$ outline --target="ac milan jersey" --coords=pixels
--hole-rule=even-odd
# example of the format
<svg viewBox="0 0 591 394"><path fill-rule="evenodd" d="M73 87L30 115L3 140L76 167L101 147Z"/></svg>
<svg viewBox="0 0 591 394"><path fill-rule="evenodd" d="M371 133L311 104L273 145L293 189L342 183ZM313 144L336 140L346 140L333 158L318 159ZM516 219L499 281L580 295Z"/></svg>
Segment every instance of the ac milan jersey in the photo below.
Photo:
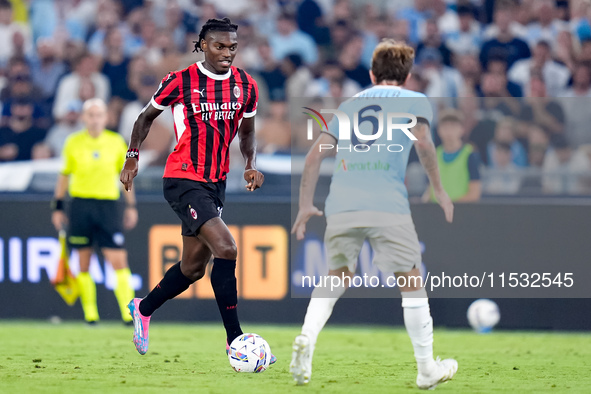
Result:
<svg viewBox="0 0 591 394"><path fill-rule="evenodd" d="M162 81L158 90L150 102L157 109L164 110L171 105L174 119L174 126L177 143L173 151L168 157L164 173L164 178L184 178L204 182L217 182L226 179L226 175L229 170L229 146L236 134L242 118L250 118L256 114L258 98L258 87L253 78L243 70L232 66L226 74L215 74L205 69L200 61L183 70L169 73Z"/></svg>

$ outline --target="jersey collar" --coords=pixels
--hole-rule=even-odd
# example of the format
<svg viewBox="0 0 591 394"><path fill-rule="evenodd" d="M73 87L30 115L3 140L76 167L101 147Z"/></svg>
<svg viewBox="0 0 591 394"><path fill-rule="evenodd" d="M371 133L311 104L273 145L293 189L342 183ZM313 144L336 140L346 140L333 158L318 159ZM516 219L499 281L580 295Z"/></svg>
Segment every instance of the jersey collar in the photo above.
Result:
<svg viewBox="0 0 591 394"><path fill-rule="evenodd" d="M372 88L383 89L402 89L402 87L401 86L391 85L373 85Z"/></svg>
<svg viewBox="0 0 591 394"><path fill-rule="evenodd" d="M196 64L200 71L207 76L215 80L224 80L230 77L231 73L231 69L230 69L224 74L217 74L213 73L206 69L203 65L203 61L197 61Z"/></svg>

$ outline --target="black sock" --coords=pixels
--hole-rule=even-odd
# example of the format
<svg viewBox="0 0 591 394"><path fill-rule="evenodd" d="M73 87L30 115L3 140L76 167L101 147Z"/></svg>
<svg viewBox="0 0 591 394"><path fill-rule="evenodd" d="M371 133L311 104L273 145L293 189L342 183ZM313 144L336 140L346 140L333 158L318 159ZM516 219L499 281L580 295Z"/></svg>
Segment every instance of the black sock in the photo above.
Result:
<svg viewBox="0 0 591 394"><path fill-rule="evenodd" d="M140 302L139 307L140 313L145 316L149 316L168 300L173 298L185 291L193 282L182 273L180 267L180 261L178 263L172 266L165 274L163 278L155 288Z"/></svg>
<svg viewBox="0 0 591 394"><path fill-rule="evenodd" d="M242 334L242 331L238 320L237 309L237 284L235 274L236 260L231 260L218 258L214 258L214 262L211 274L211 282L227 335L228 344L230 344L234 339Z"/></svg>

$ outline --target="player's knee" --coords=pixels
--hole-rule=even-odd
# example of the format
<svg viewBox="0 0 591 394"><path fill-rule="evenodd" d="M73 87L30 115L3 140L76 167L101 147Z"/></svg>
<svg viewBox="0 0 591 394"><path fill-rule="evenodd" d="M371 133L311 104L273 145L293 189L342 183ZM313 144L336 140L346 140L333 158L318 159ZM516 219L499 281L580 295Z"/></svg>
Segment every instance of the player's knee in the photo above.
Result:
<svg viewBox="0 0 591 394"><path fill-rule="evenodd" d="M224 259L233 260L237 259L237 249L236 245L234 241L230 242L227 242L221 245L217 248L217 252L218 252L216 257Z"/></svg>
<svg viewBox="0 0 591 394"><path fill-rule="evenodd" d="M197 267L193 273L192 277L190 279L194 281L197 281L203 278L205 274L206 270L205 265L203 265L198 267Z"/></svg>
<svg viewBox="0 0 591 394"><path fill-rule="evenodd" d="M205 274L206 268L206 264L199 264L194 262L186 265L186 267L183 267L182 271L185 276L189 279L194 282L202 278Z"/></svg>

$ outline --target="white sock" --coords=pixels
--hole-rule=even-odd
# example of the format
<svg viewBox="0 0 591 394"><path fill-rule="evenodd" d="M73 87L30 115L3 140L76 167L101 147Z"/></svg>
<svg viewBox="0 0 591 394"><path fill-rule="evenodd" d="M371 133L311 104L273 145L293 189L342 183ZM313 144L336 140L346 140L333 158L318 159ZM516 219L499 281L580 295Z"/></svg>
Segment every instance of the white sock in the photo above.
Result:
<svg viewBox="0 0 591 394"><path fill-rule="evenodd" d="M310 340L313 347L317 340L318 335L332 314L333 308L339 298L344 294L346 287L341 287L333 289L332 292L328 292L326 288L316 287L313 291L307 311L301 333L307 336Z"/></svg>
<svg viewBox="0 0 591 394"><path fill-rule="evenodd" d="M433 325L426 290L424 288L411 292L402 292L402 304L406 329L414 349L414 353L419 373L425 375L429 375L433 369L435 365L433 357Z"/></svg>

